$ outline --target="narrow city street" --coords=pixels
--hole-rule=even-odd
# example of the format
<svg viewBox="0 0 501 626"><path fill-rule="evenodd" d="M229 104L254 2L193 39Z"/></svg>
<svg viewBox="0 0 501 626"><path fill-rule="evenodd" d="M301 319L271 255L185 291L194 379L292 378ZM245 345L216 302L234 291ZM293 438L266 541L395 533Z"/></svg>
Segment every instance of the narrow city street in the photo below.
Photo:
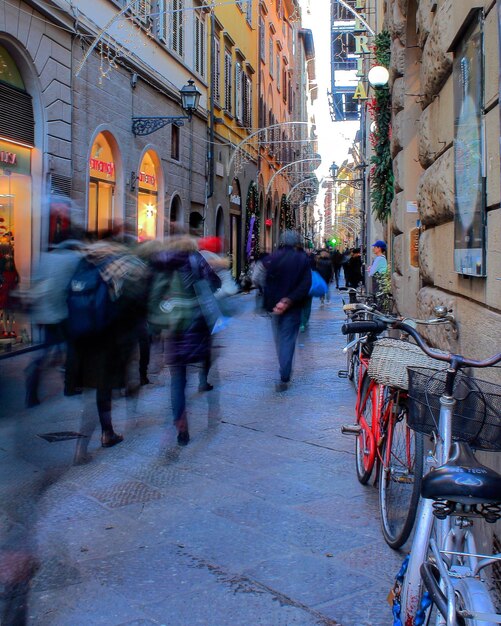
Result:
<svg viewBox="0 0 501 626"><path fill-rule="evenodd" d="M118 397L114 405L115 427L126 435L124 443L111 449L101 449L96 433L89 446L91 463L73 466L76 439L48 442L39 435L79 431L83 397L62 397L61 372L54 368L49 374L41 406L28 410L23 409L23 367L33 354L2 361L3 415L0 424L0 480L3 509L0 514L1 546L4 573L24 560L35 567L27 602L30 625L126 625L164 624L171 626L211 625L220 626L339 624L343 626L386 626L392 619L386 598L402 557L386 547L379 529L376 489L358 484L354 469L353 440L340 435L340 425L352 421L355 393L349 381L337 378L337 370L343 367L340 295L322 309L315 299L310 328L299 337L293 385L285 394L274 391L277 367L268 319L254 314L254 295L239 295L244 312L215 341L219 355L212 378L215 390L201 395L195 371L190 377L188 406L192 440L186 448L177 447L171 422L167 378L158 350L151 361L151 384L143 388L137 402Z"/></svg>

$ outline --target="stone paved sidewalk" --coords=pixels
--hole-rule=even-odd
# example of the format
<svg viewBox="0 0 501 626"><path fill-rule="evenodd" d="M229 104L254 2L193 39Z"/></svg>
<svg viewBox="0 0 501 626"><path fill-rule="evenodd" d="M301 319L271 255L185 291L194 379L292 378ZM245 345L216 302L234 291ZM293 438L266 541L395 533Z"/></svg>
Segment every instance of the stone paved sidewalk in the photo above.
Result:
<svg viewBox="0 0 501 626"><path fill-rule="evenodd" d="M196 371L189 377L188 408L192 440L186 448L177 447L170 415L167 371L158 352L152 360L152 384L143 388L137 401L118 397L114 405L115 427L126 435L124 443L109 450L100 448L97 432L90 443L91 463L74 466L75 440L50 443L36 435L51 432L80 430L85 396L62 397L60 371L49 372L41 406L28 410L23 409L23 370L31 354L0 362L3 405L0 425L0 555L35 555L38 567L28 597L29 624L44 626L116 625L225 626L340 624L344 626L386 626L393 621L386 597L403 556L388 549L380 534L376 488L358 484L354 468L354 440L340 436L340 424L353 422L354 390L348 381L337 378L337 370L344 367L341 298L337 293L323 309L315 299L310 328L300 335L293 384L286 393L275 393L277 370L269 320L253 313L253 295L240 296L244 313L216 338L219 354L212 376L215 391L199 394Z"/></svg>

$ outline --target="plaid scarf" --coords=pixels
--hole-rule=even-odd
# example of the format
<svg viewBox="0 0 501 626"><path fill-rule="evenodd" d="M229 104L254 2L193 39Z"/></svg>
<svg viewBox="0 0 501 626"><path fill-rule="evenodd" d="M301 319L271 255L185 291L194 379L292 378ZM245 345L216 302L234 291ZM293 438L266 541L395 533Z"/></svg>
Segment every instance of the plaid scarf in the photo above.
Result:
<svg viewBox="0 0 501 626"><path fill-rule="evenodd" d="M112 299L117 300L122 293L124 285L125 279L136 281L140 281L145 279L147 272L147 265L136 256L130 253L126 247L120 244L112 242L99 242L90 246L87 251L87 260L97 266L101 276L108 286Z"/></svg>

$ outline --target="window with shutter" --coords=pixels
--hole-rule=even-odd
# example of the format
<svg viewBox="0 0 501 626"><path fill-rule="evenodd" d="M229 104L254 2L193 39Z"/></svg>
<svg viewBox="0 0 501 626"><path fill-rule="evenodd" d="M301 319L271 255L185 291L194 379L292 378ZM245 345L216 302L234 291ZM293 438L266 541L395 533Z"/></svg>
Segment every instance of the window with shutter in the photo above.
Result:
<svg viewBox="0 0 501 626"><path fill-rule="evenodd" d="M274 77L273 76L274 72L273 68L274 64L274 57L273 42L273 38L270 34L269 41L269 70L270 76Z"/></svg>
<svg viewBox="0 0 501 626"><path fill-rule="evenodd" d="M265 24L264 20L261 16L259 19L259 32L260 40L259 44L260 52L260 57L262 62L266 62L265 41Z"/></svg>
<svg viewBox="0 0 501 626"><path fill-rule="evenodd" d="M247 74L243 73L242 76L242 90L243 112L243 124L246 128L250 130L252 126L252 85L251 80Z"/></svg>
<svg viewBox="0 0 501 626"><path fill-rule="evenodd" d="M240 63L236 61L235 66L235 79L234 83L235 87L235 116L238 122L242 122L242 67Z"/></svg>
<svg viewBox="0 0 501 626"><path fill-rule="evenodd" d="M168 0L169 21L168 19L169 27L169 40L168 44L171 49L180 56L184 56L184 0Z"/></svg>
<svg viewBox="0 0 501 626"><path fill-rule="evenodd" d="M213 68L213 82L214 96L214 100L217 105L220 105L221 98L220 81L221 64L220 61L220 42L216 35L215 37L215 62Z"/></svg>
<svg viewBox="0 0 501 626"><path fill-rule="evenodd" d="M167 34L168 30L167 0L158 0L157 11L158 9L157 24L157 36L160 41L164 43L168 43L168 38Z"/></svg>
<svg viewBox="0 0 501 626"><path fill-rule="evenodd" d="M247 21L251 26L252 24L252 9L253 7L252 0L247 0L246 5L246 17Z"/></svg>
<svg viewBox="0 0 501 626"><path fill-rule="evenodd" d="M232 114L232 59L231 52L225 49L225 109L228 113Z"/></svg>
<svg viewBox="0 0 501 626"><path fill-rule="evenodd" d="M280 56L278 52L276 55L276 76L277 90L281 91L280 90L281 87L280 82L281 77L280 62Z"/></svg>
<svg viewBox="0 0 501 626"><path fill-rule="evenodd" d="M152 0L136 0L131 7L132 12L141 22L145 24L149 22L150 15L152 11Z"/></svg>
<svg viewBox="0 0 501 626"><path fill-rule="evenodd" d="M206 32L204 16L198 12L195 16L195 71L200 75L204 77L205 76L206 58Z"/></svg>

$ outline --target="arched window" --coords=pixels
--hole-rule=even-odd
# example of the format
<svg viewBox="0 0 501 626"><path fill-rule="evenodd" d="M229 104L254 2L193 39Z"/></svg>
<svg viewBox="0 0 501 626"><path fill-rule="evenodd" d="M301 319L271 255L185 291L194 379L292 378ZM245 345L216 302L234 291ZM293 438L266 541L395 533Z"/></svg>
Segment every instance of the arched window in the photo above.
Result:
<svg viewBox="0 0 501 626"><path fill-rule="evenodd" d="M97 135L92 146L89 161L89 184L87 230L96 236L113 228L116 173L114 147L115 141L109 132L102 132Z"/></svg>
<svg viewBox="0 0 501 626"><path fill-rule="evenodd" d="M158 159L156 155L153 151L149 151L144 154L137 179L138 192L137 229L139 241L155 239L157 235L158 190L158 179L156 163Z"/></svg>

